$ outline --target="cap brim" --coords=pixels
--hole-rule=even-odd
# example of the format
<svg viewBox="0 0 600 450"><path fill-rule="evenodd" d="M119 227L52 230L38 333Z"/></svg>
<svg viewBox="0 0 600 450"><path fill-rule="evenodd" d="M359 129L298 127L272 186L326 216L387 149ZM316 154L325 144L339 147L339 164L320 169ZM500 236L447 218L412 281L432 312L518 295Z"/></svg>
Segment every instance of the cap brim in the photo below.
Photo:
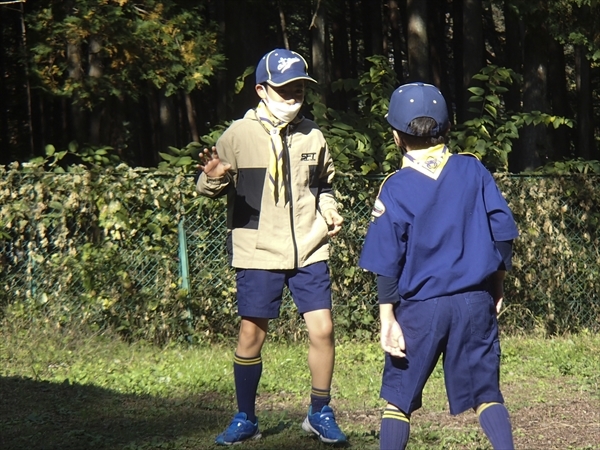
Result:
<svg viewBox="0 0 600 450"><path fill-rule="evenodd" d="M304 80L316 83L318 84L316 80L310 77L305 75L301 75L301 76L294 77L284 80L286 81L278 82L278 83L272 80L267 80L266 82L270 85L275 87L279 87L294 81L300 80Z"/></svg>

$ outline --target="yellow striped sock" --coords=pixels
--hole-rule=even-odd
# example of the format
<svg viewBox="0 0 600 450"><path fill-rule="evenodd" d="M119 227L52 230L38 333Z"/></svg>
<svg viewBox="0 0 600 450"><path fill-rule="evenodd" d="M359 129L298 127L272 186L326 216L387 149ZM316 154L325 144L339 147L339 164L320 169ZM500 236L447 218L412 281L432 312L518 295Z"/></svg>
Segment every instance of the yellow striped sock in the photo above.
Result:
<svg viewBox="0 0 600 450"><path fill-rule="evenodd" d="M251 358L247 358L241 357L236 354L234 356L234 363L239 365L246 366L256 365L261 363L262 362L261 355Z"/></svg>
<svg viewBox="0 0 600 450"><path fill-rule="evenodd" d="M409 423L410 423L410 419L406 414L399 410L386 408L383 413L382 419L391 419L403 421Z"/></svg>
<svg viewBox="0 0 600 450"><path fill-rule="evenodd" d="M313 413L320 412L324 406L328 405L331 399L330 389L320 389L313 387L311 387L310 399L312 411Z"/></svg>
<svg viewBox="0 0 600 450"><path fill-rule="evenodd" d="M478 406L476 410L476 412L477 416L478 416L486 409L491 406L499 404L500 403L494 402L491 402L487 403L483 403Z"/></svg>
<svg viewBox="0 0 600 450"><path fill-rule="evenodd" d="M311 396L322 397L329 397L330 395L330 390L325 390L319 389L312 387L311 390Z"/></svg>

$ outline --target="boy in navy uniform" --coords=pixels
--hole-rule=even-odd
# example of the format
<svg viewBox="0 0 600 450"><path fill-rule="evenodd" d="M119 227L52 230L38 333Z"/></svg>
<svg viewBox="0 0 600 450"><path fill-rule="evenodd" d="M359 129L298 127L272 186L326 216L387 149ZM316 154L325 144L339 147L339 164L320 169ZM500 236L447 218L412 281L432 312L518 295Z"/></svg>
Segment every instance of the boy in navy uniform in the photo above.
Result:
<svg viewBox="0 0 600 450"><path fill-rule="evenodd" d="M409 438L411 413L421 407L422 390L442 354L446 389L451 414L456 415L473 408L478 415L481 426L496 450L514 449L510 420L499 386L500 351L497 318L502 305L504 275L511 268L512 240L519 236L511 211L489 172L474 156L451 154L444 141L450 126L446 102L437 87L422 83L411 83L399 87L392 93L387 120L392 127L395 142L404 152L402 168L387 178L382 185L372 211L372 217L359 262L361 267L376 274L381 325L381 345L386 354L380 395L388 403L383 413L380 434L381 450L404 449Z"/></svg>
<svg viewBox="0 0 600 450"><path fill-rule="evenodd" d="M325 139L315 123L298 114L304 98L305 82L316 82L307 74L307 63L298 53L284 49L275 49L266 54L257 64L255 89L260 99L258 106L248 111L243 118L234 122L224 133L213 148L202 153L197 189L200 194L213 198L227 194L227 247L231 264L236 270L237 302L241 322L237 346L234 357L234 373L238 410L227 429L215 439L218 445L230 445L261 437L255 410L257 388L262 372L261 351L267 335L269 320L278 317L284 286L288 286L299 312L305 320L309 338L308 364L312 383L310 408L302 426L305 431L316 434L323 443L346 442L346 437L337 425L333 411L329 404L335 352L331 305L331 285L328 265L329 249L328 239L340 231L343 220L338 213L332 186L335 170Z"/></svg>

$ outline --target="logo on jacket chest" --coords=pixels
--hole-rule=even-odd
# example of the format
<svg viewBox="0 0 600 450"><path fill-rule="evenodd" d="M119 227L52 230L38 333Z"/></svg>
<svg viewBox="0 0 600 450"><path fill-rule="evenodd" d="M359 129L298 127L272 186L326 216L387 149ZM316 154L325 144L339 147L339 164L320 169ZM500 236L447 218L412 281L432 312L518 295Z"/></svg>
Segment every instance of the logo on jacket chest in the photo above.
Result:
<svg viewBox="0 0 600 450"><path fill-rule="evenodd" d="M315 162L317 153L315 152L313 153L302 153L300 159L301 162Z"/></svg>

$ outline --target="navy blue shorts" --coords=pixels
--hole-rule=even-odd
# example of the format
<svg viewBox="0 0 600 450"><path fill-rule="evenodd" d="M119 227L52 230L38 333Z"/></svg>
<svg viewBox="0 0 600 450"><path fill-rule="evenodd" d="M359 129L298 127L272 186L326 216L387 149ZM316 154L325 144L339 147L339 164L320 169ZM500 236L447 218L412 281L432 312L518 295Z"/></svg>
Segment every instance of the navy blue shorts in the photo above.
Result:
<svg viewBox="0 0 600 450"><path fill-rule="evenodd" d="M238 315L245 317L265 318L270 319L279 317L279 312L282 301L282 297L284 286L288 287L300 314L321 309L331 309L331 284L329 270L327 263L323 261L312 264L308 266L292 270L279 270L237 269L236 275L237 291Z"/></svg>
<svg viewBox="0 0 600 450"><path fill-rule="evenodd" d="M383 399L409 414L421 407L423 389L439 358L442 354L445 384L451 414L455 415L486 402L504 403L499 385L500 349L494 301L488 292L476 291L422 301L402 301L396 306L395 315L404 333L406 358L395 358L386 353L381 393Z"/></svg>

